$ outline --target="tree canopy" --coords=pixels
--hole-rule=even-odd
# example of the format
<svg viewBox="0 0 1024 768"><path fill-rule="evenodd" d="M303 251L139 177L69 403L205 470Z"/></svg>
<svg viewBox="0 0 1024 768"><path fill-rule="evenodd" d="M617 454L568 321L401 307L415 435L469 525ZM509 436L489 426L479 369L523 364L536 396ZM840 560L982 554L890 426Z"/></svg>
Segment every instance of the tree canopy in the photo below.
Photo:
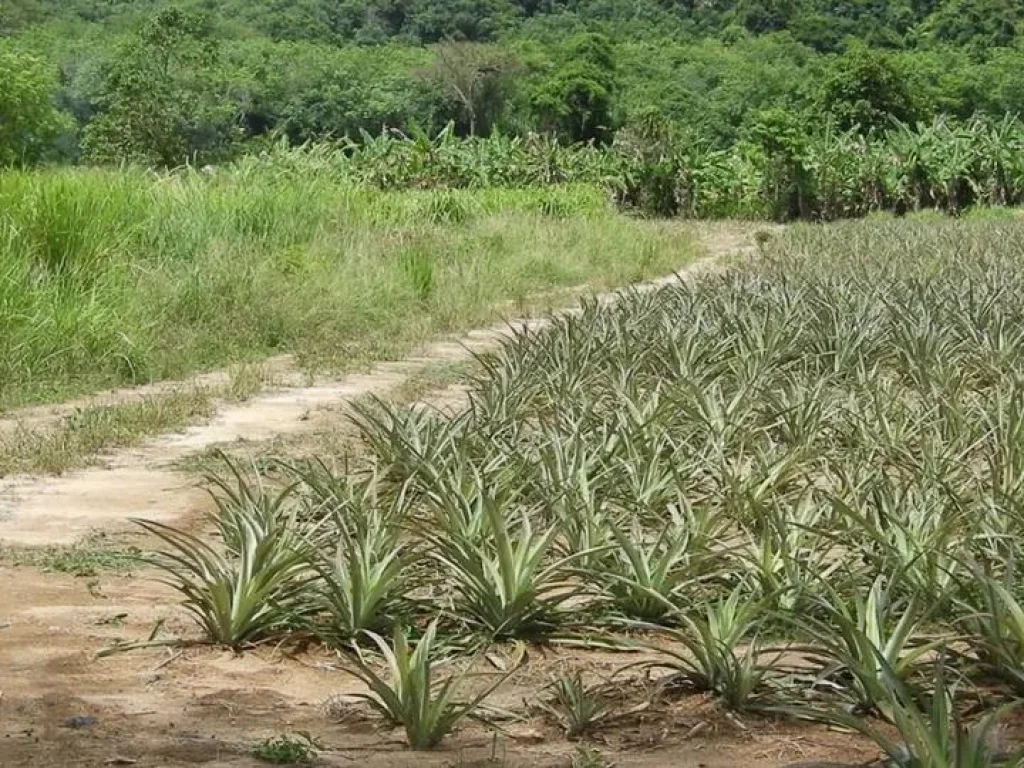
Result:
<svg viewBox="0 0 1024 768"><path fill-rule="evenodd" d="M6 0L0 4L0 164L56 159L106 162L126 160L157 165L212 161L257 148L280 135L292 142L362 137L385 130L436 133L449 124L460 135L548 133L564 141L607 143L620 130L655 115L713 147L750 139L773 113L798 126L831 126L871 133L901 122L1024 112L1024 4L1015 0L476 0Z"/></svg>

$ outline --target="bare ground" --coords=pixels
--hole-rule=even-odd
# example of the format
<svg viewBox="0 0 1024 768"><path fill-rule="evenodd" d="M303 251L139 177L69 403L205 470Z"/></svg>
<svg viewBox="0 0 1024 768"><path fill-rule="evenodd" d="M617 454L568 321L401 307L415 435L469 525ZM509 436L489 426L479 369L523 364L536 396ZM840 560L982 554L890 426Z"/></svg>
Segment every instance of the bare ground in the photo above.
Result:
<svg viewBox="0 0 1024 768"><path fill-rule="evenodd" d="M263 647L240 655L201 646L176 650L153 648L97 658L96 652L119 641L143 640L159 625L159 637L193 637L196 631L170 589L154 582L146 572L130 575L106 574L90 580L0 563L0 762L0 766L188 766L245 766L262 764L250 754L255 741L284 732L308 731L323 741L322 765L395 766L569 766L577 745L567 741L555 725L535 713L505 724L496 734L474 723L455 733L435 753L412 753L404 748L400 733L381 730L345 697L361 690L334 655L319 648ZM259 441L301 434L322 418L337 418L345 403L367 394L388 394L416 373L439 363L461 359L499 343L505 328L491 328L428 346L420 355L335 382L278 390L221 410L211 422L109 458L107 465L55 478L11 478L0 482L0 542L29 546L72 543L93 530L109 531L115 541L134 542L124 522L137 516L191 527L205 508L206 500L190 476L172 469L175 461L210 446L239 440ZM590 744L618 766L773 766L793 763L864 762L877 754L857 738L820 727L756 718L728 719L701 697L664 697L594 736ZM633 659L607 653L533 648L530 664L503 687L496 706L523 711L522 701L534 698L556 669L580 668L603 678ZM711 256L723 256L749 247L743 230L711 230L703 233ZM624 710L649 699L634 682L621 685ZM21 414L44 420L62 409Z"/></svg>

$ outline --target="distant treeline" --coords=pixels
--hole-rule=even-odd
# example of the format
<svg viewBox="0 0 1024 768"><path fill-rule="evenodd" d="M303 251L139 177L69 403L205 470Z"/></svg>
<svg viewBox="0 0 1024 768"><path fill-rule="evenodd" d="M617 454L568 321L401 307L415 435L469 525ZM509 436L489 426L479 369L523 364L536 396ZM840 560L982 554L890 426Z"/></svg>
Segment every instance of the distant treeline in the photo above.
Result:
<svg viewBox="0 0 1024 768"><path fill-rule="evenodd" d="M850 0L841 4L820 0L220 0L5 0L0 7L0 166L41 162L134 163L153 166L216 163L275 144L354 140L388 131L435 137L446 128L457 137L526 137L534 134L602 148L660 126L675 137L671 143L711 157L741 156L745 146L764 145L778 120L810 146L826 135L866 141L920 122L960 125L978 117L990 124L1024 111L1024 5L1016 0ZM683 194L680 208L696 205Z"/></svg>
<svg viewBox="0 0 1024 768"><path fill-rule="evenodd" d="M621 208L645 215L702 218L726 217L831 220L885 211L900 214L933 208L956 216L972 206L1024 205L1024 122L1013 118L960 121L946 118L914 125L898 124L865 137L854 131L805 131L794 116L777 110L751 126L752 137L722 149L692 139L670 123L652 119L621 129L609 145L567 144L539 133L524 137L458 137L450 126L434 139L424 134L408 136L394 131L337 146L319 142L292 148L284 142L231 163L222 172L264 178L267 171L293 178L332 178L340 184L363 185L385 190L522 188L572 184L599 185Z"/></svg>

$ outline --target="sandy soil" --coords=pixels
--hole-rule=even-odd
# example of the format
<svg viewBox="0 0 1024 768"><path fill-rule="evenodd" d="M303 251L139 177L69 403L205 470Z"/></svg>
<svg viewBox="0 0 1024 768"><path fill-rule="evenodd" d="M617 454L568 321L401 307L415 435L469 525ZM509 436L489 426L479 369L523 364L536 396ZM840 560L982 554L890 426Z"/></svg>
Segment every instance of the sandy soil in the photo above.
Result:
<svg viewBox="0 0 1024 768"><path fill-rule="evenodd" d="M97 652L119 641L143 640L159 625L159 637L196 637L194 625L177 605L174 593L144 572L87 579L0 564L0 748L0 766L243 766L263 764L250 755L255 741L286 732L308 731L324 743L319 764L345 766L569 766L576 745L566 740L557 725L527 707L557 669L578 668L605 677L636 658L617 654L534 648L528 665L504 686L491 705L525 714L494 732L473 723L454 733L435 753L412 753L404 747L401 733L383 730L351 698L362 689L343 669L343 659L320 648L264 647L238 655L211 647L150 648L98 658ZM337 418L345 403L369 393L387 394L413 374L439 362L458 360L499 343L505 328L491 328L430 345L419 355L332 383L274 391L223 409L209 423L153 440L138 449L111 457L107 465L57 478L10 478L0 482L0 542L28 545L70 544L93 530L108 531L115 541L132 541L125 520L139 516L190 527L207 504L191 478L170 468L175 461L210 446L242 439L260 441L310 430L310 414L324 407ZM666 696L595 734L590 744L619 766L712 767L865 762L877 754L861 740L820 727L755 718L728 719L701 697ZM714 230L703 233L713 257L749 248L742 230ZM621 684L622 709L631 709L649 698L637 682ZM31 419L47 419L61 408L22 413Z"/></svg>
<svg viewBox="0 0 1024 768"><path fill-rule="evenodd" d="M28 568L0 567L0 627L0 713L0 765L5 766L245 766L262 764L249 754L254 742L285 732L309 731L324 743L321 764L381 766L568 766L575 746L563 737L557 725L540 716L505 725L498 737L475 724L457 731L435 753L413 753L404 748L401 733L385 730L344 698L362 689L342 668L343 660L325 650L265 647L239 655L208 647L138 650L97 659L95 652L120 640L146 639L157 621L164 620L161 636L195 636L192 623L176 606L169 590L147 579L148 575L103 577L98 584ZM620 766L692 767L771 766L810 761L864 762L876 754L859 741L827 729L751 717L732 723L700 696L666 699L626 720L602 729L590 743ZM557 669L580 668L605 676L636 659L632 655L531 648L529 664L490 703L498 708L523 709L523 700L532 700ZM72 718L95 718L95 723L76 728Z"/></svg>

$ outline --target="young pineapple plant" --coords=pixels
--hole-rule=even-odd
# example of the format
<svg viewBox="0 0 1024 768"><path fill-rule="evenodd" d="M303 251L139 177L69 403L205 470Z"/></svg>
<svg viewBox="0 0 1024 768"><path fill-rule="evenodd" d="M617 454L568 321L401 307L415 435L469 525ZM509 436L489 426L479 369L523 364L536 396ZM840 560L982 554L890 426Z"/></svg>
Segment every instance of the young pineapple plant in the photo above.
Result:
<svg viewBox="0 0 1024 768"><path fill-rule="evenodd" d="M351 509L335 509L330 537L334 539L332 556L322 558L315 564L321 577L317 591L319 615L314 629L320 637L334 644L352 640L365 630L382 631L391 622L396 601L405 589L403 574L409 563L406 548L399 540L401 530L389 516L375 506L350 516Z"/></svg>
<svg viewBox="0 0 1024 768"><path fill-rule="evenodd" d="M210 641L237 649L247 644L300 626L315 609L310 599L311 588L316 577L305 540L284 521L264 531L259 525L240 524L232 532L232 550L225 551L187 533L153 521L135 520L136 524L162 541L166 547L149 561L164 573L161 580L183 596L182 604L197 620ZM239 512L236 521L246 520Z"/></svg>
<svg viewBox="0 0 1024 768"><path fill-rule="evenodd" d="M636 517L630 521L628 528L624 525L610 525L615 545L602 567L589 571L588 576L602 586L615 610L628 619L658 624L674 624L680 607L689 601L690 596L701 591L702 583L721 561L705 548L699 532L681 515L672 508L670 521L655 535L650 534Z"/></svg>
<svg viewBox="0 0 1024 768"><path fill-rule="evenodd" d="M499 499L486 497L482 499L482 509L487 528L481 535L472 535L460 530L423 531L422 536L428 545L427 554L447 574L453 588L451 611L475 630L492 639L523 638L542 638L558 629L565 619L559 609L564 603L582 592L582 587L567 578L570 564L587 553L578 553L563 557L551 557L559 530L553 525L543 532L535 530L530 514L521 510L517 512L504 507Z"/></svg>
<svg viewBox="0 0 1024 768"><path fill-rule="evenodd" d="M872 584L866 597L846 599L830 588L827 597L819 598L818 603L824 617L803 613L792 616L793 628L807 633L815 644L805 655L818 664L817 684L826 683L851 701L856 711L877 713L891 720L895 715L889 708L892 702L890 677L902 682L910 679L925 659L944 644L944 639L926 642L919 639L928 614L920 601L895 599L880 576Z"/></svg>
<svg viewBox="0 0 1024 768"><path fill-rule="evenodd" d="M222 455L228 470L227 477L209 476L215 508L209 519L221 542L213 544L197 536L154 521L132 520L165 546L148 561L162 572L161 580L181 594L183 607L195 617L209 641L237 649L257 640L302 627L316 610L313 594L318 575L314 565L317 522L306 518L294 495L295 483L276 490L258 471L252 478Z"/></svg>
<svg viewBox="0 0 1024 768"><path fill-rule="evenodd" d="M461 671L442 679L437 678L440 665L437 631L438 622L434 619L415 645L411 644L406 630L395 627L391 643L373 632L365 633L378 649L384 661L386 670L383 674L378 671L378 666L359 645L354 645L354 659L347 670L370 688L362 697L389 722L404 729L409 747L419 750L430 749L437 746L461 720L474 714L483 701L501 685L516 669L518 662L512 664L508 672L497 675L481 689L465 698L459 697L471 674L471 664Z"/></svg>
<svg viewBox="0 0 1024 768"><path fill-rule="evenodd" d="M651 644L644 646L657 653L660 658L655 662L646 662L645 666L672 670L680 682L693 691L713 693L725 709L736 710L749 706L764 683L771 666L761 662L762 651L757 632L765 617L764 606L753 599L743 590L738 588L724 598L707 604L701 615L678 614L680 629L655 628L668 644Z"/></svg>
<svg viewBox="0 0 1024 768"><path fill-rule="evenodd" d="M564 729L567 738L574 739L590 733L612 719L615 714L609 702L606 687L601 685L593 686L585 683L581 674L577 672L571 675L560 675L554 679L548 687L549 696L540 702L540 707Z"/></svg>
<svg viewBox="0 0 1024 768"><path fill-rule="evenodd" d="M980 610L961 603L962 615L958 621L967 641L985 670L996 679L1005 683L1019 696L1024 696L1024 602L1020 601L1008 585L987 575L979 578L982 603Z"/></svg>
<svg viewBox="0 0 1024 768"><path fill-rule="evenodd" d="M879 663L882 670L880 692L884 699L883 708L890 713L895 736L864 719L845 711L790 708L780 709L796 716L854 730L872 740L885 753L887 764L897 768L990 768L1019 766L1024 758L1024 750L1015 752L1000 743L998 725L1013 705L994 708L973 722L967 721L957 710L956 687L948 682L947 657L941 652L934 665L934 673L930 693L923 693L900 679L880 655Z"/></svg>

